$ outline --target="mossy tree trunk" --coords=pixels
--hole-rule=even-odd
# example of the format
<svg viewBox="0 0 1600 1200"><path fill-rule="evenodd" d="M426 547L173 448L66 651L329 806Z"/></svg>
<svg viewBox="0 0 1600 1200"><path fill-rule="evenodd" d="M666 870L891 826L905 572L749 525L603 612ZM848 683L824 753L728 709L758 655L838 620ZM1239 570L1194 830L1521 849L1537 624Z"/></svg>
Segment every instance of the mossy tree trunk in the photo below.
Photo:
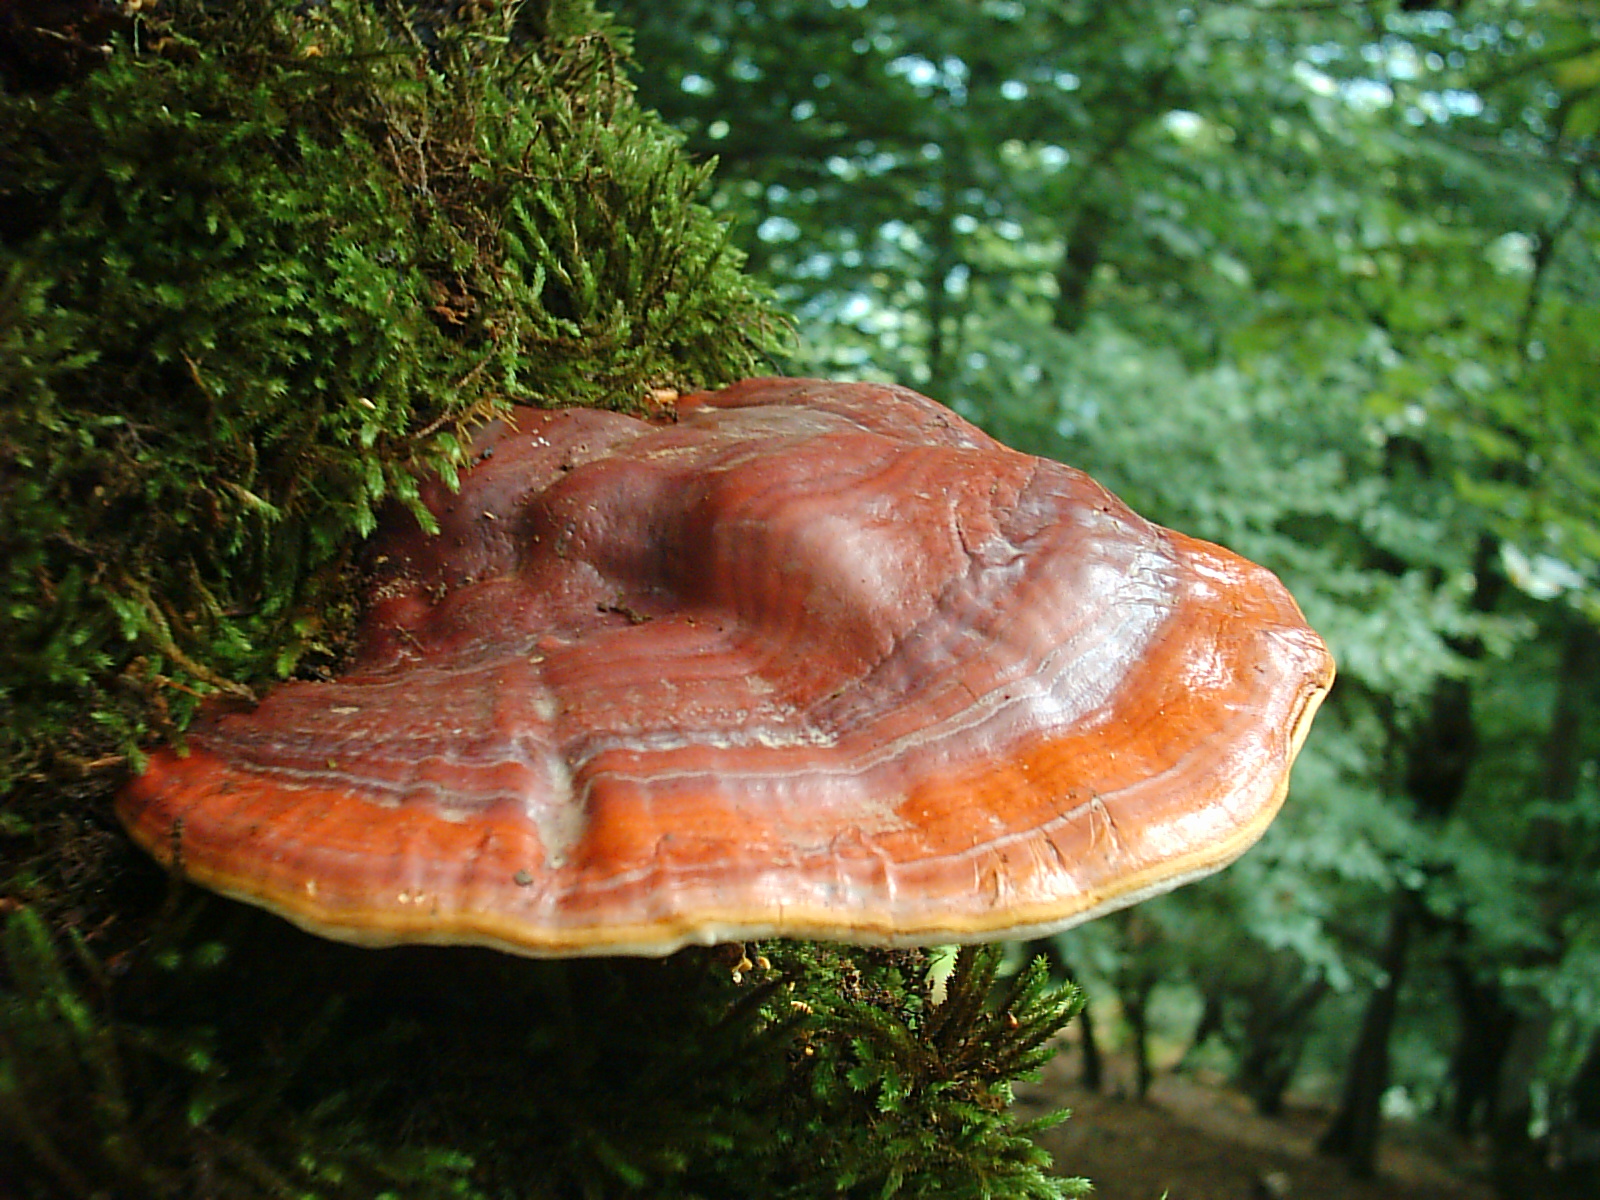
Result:
<svg viewBox="0 0 1600 1200"><path fill-rule="evenodd" d="M964 952L943 1004L935 1004L922 954L784 945L687 952L666 960L541 963L458 949L362 950L318 941L266 915L194 891L134 853L111 817L110 797L150 739L176 736L207 695L248 699L287 674L316 677L334 668L359 610L357 546L379 519L410 519L421 475L455 471L468 427L514 402L639 409L654 389L710 386L763 370L786 328L697 197L708 174L632 96L626 35L588 1L409 5L393 0L103 6L0 4L0 755L0 1173L10 1196L427 1197L973 1195L1051 1198L1079 1193L1006 1113L1011 1080L1041 1064L1076 1002L1037 968L1004 982L994 950Z"/></svg>

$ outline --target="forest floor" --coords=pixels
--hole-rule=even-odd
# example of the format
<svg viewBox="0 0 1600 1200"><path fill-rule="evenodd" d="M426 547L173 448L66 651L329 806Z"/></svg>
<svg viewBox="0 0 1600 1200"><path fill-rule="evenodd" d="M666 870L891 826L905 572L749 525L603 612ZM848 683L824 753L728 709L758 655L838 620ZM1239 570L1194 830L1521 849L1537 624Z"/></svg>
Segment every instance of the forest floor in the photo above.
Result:
<svg viewBox="0 0 1600 1200"><path fill-rule="evenodd" d="M1392 1122L1380 1149L1378 1180L1352 1181L1338 1164L1315 1154L1314 1143L1330 1115L1324 1110L1291 1105L1283 1117L1272 1119L1257 1117L1246 1098L1194 1075L1165 1075L1157 1079L1146 1102L1138 1103L1116 1085L1119 1063L1107 1071L1112 1081L1103 1095L1076 1087L1077 1054L1062 1053L1047 1066L1039 1083L1018 1088L1017 1115L1028 1119L1067 1106L1073 1116L1040 1136L1061 1171L1090 1178L1094 1185L1093 1200L1343 1200L1494 1200L1473 1153L1442 1135L1432 1136L1423 1129Z"/></svg>

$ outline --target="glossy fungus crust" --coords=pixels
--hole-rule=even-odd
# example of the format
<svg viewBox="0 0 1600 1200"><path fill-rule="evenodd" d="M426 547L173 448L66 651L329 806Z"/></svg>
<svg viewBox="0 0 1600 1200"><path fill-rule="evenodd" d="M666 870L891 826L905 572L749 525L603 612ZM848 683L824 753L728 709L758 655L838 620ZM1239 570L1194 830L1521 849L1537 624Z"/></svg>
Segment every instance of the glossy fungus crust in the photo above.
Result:
<svg viewBox="0 0 1600 1200"><path fill-rule="evenodd" d="M441 532L392 513L372 544L373 587L358 652L340 679L283 684L252 710L216 705L187 734L187 752L160 750L118 801L122 819L142 846L196 880L330 937L362 943L478 943L532 955L666 953L682 945L780 935L896 945L1028 936L1065 927L1219 869L1255 841L1281 805L1291 762L1333 674L1329 655L1276 578L1228 552L1148 523L1079 471L1007 449L936 403L899 387L755 379L681 401L674 420L645 421L598 410L523 410L482 430L458 493L435 481L424 490Z"/></svg>

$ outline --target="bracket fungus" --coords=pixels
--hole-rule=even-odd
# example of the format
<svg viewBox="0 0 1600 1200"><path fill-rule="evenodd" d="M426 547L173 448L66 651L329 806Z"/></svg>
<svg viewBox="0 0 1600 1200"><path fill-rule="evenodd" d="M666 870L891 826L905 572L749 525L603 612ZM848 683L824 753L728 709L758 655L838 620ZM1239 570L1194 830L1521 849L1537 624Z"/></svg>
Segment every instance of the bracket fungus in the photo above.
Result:
<svg viewBox="0 0 1600 1200"><path fill-rule="evenodd" d="M936 403L899 387L768 378L682 399L674 419L649 421L597 410L523 410L482 430L457 492L434 480L423 493L442 530L428 536L404 513L389 517L371 544L372 590L356 656L338 680L282 684L253 709L217 702L188 732L186 752L161 749L118 799L120 816L137 842L199 883L270 909L316 933L358 943L475 943L530 955L663 954L682 946L778 935L898 946L1033 936L1130 904L1227 865L1262 833L1283 800L1290 765L1333 675L1328 652L1274 576L1226 551L1148 523L1079 471L1007 449Z"/></svg>

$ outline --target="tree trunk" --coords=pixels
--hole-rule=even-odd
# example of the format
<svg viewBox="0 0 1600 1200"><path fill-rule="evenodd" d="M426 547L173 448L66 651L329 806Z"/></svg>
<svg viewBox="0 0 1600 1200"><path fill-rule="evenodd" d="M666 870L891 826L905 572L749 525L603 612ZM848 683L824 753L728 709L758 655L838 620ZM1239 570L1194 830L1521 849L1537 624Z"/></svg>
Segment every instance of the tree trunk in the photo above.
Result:
<svg viewBox="0 0 1600 1200"><path fill-rule="evenodd" d="M1235 1080L1251 1099L1258 1114L1271 1117L1282 1115L1284 1094L1294 1075L1308 1036L1311 1016L1330 988L1327 979L1319 975L1304 984L1284 1003L1275 1001L1251 1005L1245 1023L1246 1046Z"/></svg>
<svg viewBox="0 0 1600 1200"><path fill-rule="evenodd" d="M1446 964L1459 1017L1460 1025L1449 1073L1451 1092L1450 1126L1454 1132L1463 1137L1498 1127L1498 1103L1502 1068L1516 1028L1518 1013L1507 1003L1498 980L1480 981L1459 953L1452 953Z"/></svg>
<svg viewBox="0 0 1600 1200"><path fill-rule="evenodd" d="M1349 1063L1339 1110L1317 1145L1320 1153L1342 1159L1353 1177L1366 1179L1375 1177L1378 1140L1381 1127L1381 1103L1389 1079L1389 1043L1407 963L1410 941L1417 915L1415 895L1404 890L1396 896L1379 965L1384 975L1369 1001Z"/></svg>
<svg viewBox="0 0 1600 1200"><path fill-rule="evenodd" d="M1089 310L1089 290L1102 255L1104 241L1110 229L1111 216L1104 206L1092 200L1084 204L1066 235L1066 247L1056 273L1057 292L1054 321L1057 328L1069 334L1081 329Z"/></svg>
<svg viewBox="0 0 1600 1200"><path fill-rule="evenodd" d="M1086 1002L1079 1015L1081 1039L1081 1066L1080 1085L1090 1092L1098 1093L1103 1089L1104 1077L1103 1055L1099 1049L1092 1018L1091 1006Z"/></svg>
<svg viewBox="0 0 1600 1200"><path fill-rule="evenodd" d="M1134 1069L1134 1098L1142 1103L1147 1097L1153 1076L1149 1053L1148 1002L1152 986L1142 979L1122 989L1122 1000L1125 1018L1129 1027Z"/></svg>
<svg viewBox="0 0 1600 1200"><path fill-rule="evenodd" d="M1178 1064L1179 1071L1187 1069L1191 1057L1199 1052L1212 1035L1226 1040L1225 1005L1222 995L1206 989L1202 994L1203 1007L1187 1046Z"/></svg>
<svg viewBox="0 0 1600 1200"><path fill-rule="evenodd" d="M1209 992L1204 998L1202 1012L1191 1038L1191 1049L1197 1048L1213 1035L1225 1035L1224 1016L1224 1004L1220 997Z"/></svg>

